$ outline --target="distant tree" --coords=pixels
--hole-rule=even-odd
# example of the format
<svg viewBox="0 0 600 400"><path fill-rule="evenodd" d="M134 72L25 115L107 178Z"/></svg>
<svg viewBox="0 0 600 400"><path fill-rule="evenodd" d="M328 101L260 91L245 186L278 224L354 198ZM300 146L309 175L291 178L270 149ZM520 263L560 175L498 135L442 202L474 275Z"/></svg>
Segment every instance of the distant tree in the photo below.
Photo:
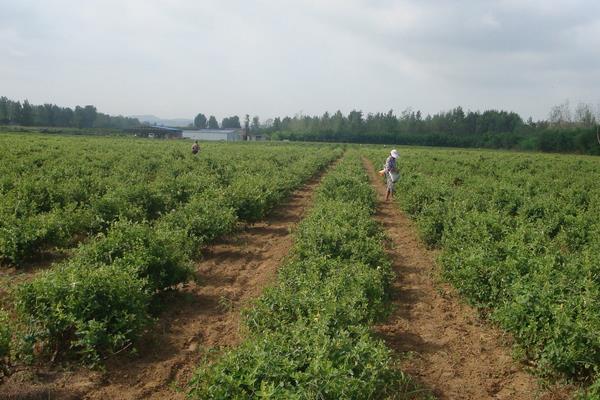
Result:
<svg viewBox="0 0 600 400"><path fill-rule="evenodd" d="M205 129L207 126L207 119L205 115L201 113L199 113L194 119L194 126L198 129Z"/></svg>
<svg viewBox="0 0 600 400"><path fill-rule="evenodd" d="M450 121L449 127L450 129L450 133L457 135L464 134L465 126L465 114L462 107L458 106L449 113Z"/></svg>
<svg viewBox="0 0 600 400"><path fill-rule="evenodd" d="M116 117L112 119L109 115L102 113L97 113L96 117L94 121L93 127L98 128L117 128L118 122Z"/></svg>
<svg viewBox="0 0 600 400"><path fill-rule="evenodd" d="M85 127L92 127L96 118L97 114L97 108L91 105L86 105L84 109L84 115Z"/></svg>
<svg viewBox="0 0 600 400"><path fill-rule="evenodd" d="M244 129L243 140L247 140L248 138L250 126L250 119L249 114L247 114L245 115L244 124Z"/></svg>
<svg viewBox="0 0 600 400"><path fill-rule="evenodd" d="M215 117L211 115L209 118L208 123L208 128L211 129L219 129L219 125Z"/></svg>
<svg viewBox="0 0 600 400"><path fill-rule="evenodd" d="M56 126L67 127L72 127L76 126L75 118L75 114L72 109L67 107L65 108L61 108L57 106L55 110L55 115L57 115L56 120Z"/></svg>
<svg viewBox="0 0 600 400"><path fill-rule="evenodd" d="M227 117L222 120L221 128L226 129L237 129L241 128L240 121L238 116L230 116L232 117Z"/></svg>
<svg viewBox="0 0 600 400"><path fill-rule="evenodd" d="M73 125L79 128L83 128L84 122L84 111L82 107L78 106L76 106L74 111L73 120Z"/></svg>
<svg viewBox="0 0 600 400"><path fill-rule="evenodd" d="M568 126L571 122L571 113L569 101L568 100L563 103L559 105L552 107L549 116L549 123L555 126L562 127Z"/></svg>
<svg viewBox="0 0 600 400"><path fill-rule="evenodd" d="M592 106L584 103L580 103L575 107L574 118L574 122L581 126L589 128L596 124L596 119L592 110Z"/></svg>
<svg viewBox="0 0 600 400"><path fill-rule="evenodd" d="M88 105L83 108L79 106L76 107L74 113L74 125L79 128L89 128L93 127L97 116L97 111L95 107L91 105Z"/></svg>
<svg viewBox="0 0 600 400"><path fill-rule="evenodd" d="M0 97L0 123L9 124L19 124L27 126L48 126L89 128L94 127L123 129L141 125L138 119L120 116L111 116L106 114L98 113L95 107L91 105L83 107L77 106L75 110L68 108L63 108L53 104L31 105L27 99L22 104L18 101L14 101L10 100L5 97Z"/></svg>
<svg viewBox="0 0 600 400"><path fill-rule="evenodd" d="M16 102L10 102L12 103L10 108L9 109L9 123L20 124L23 118L22 115L22 106L19 100Z"/></svg>
<svg viewBox="0 0 600 400"><path fill-rule="evenodd" d="M349 113L348 117L348 121L350 129L350 130L353 134L357 134L361 132L363 127L363 115L362 111L361 111L354 110Z"/></svg>
<svg viewBox="0 0 600 400"><path fill-rule="evenodd" d="M275 131L281 130L282 128L282 122L280 117L276 117L273 122L273 124L272 129Z"/></svg>
<svg viewBox="0 0 600 400"><path fill-rule="evenodd" d="M8 98L4 97L0 97L0 124L8 124L9 122L9 102Z"/></svg>
<svg viewBox="0 0 600 400"><path fill-rule="evenodd" d="M254 132L256 132L260 130L260 123L259 116L255 116L252 118L251 129Z"/></svg>
<svg viewBox="0 0 600 400"><path fill-rule="evenodd" d="M55 126L55 116L54 112L55 110L52 104L46 104L37 107L36 118L36 125L43 126Z"/></svg>
<svg viewBox="0 0 600 400"><path fill-rule="evenodd" d="M334 134L338 134L342 133L345 129L346 124L346 120L340 110L339 110L332 116L331 120L333 132Z"/></svg>
<svg viewBox="0 0 600 400"><path fill-rule="evenodd" d="M383 122L383 126L384 132L390 132L388 133L396 132L398 129L398 120L394 114L393 110L391 108L383 117L382 115Z"/></svg>

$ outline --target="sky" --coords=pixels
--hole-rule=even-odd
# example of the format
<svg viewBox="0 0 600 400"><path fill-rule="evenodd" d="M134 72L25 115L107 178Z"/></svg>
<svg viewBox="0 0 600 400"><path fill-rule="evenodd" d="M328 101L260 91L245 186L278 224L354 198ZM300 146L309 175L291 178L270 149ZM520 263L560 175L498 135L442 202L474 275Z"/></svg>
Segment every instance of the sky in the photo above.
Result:
<svg viewBox="0 0 600 400"><path fill-rule="evenodd" d="M600 105L600 1L596 0L437 0L261 0L0 0L0 95L37 104L50 103L67 106L94 104L99 111L115 115L153 114L163 118L192 118L199 112L221 118L231 115L259 115L262 120L276 116L359 110L366 113L393 110L398 114L409 107L427 114L462 106L466 110L501 109L518 112L523 118L546 119L551 107L564 102Z"/></svg>

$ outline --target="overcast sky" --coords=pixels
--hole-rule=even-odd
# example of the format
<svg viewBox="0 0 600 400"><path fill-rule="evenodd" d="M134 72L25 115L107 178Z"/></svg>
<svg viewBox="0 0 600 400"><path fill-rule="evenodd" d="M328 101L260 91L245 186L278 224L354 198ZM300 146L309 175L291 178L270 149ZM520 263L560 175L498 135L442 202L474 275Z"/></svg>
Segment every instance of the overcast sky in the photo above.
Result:
<svg viewBox="0 0 600 400"><path fill-rule="evenodd" d="M0 95L37 104L49 102L64 106L94 104L101 111L113 114L154 114L161 117L192 117L199 112L221 117L237 114L260 115L262 119L279 115L318 114L339 109L346 113L355 108L370 112L394 110L398 113L409 106L429 114L461 105L468 110L503 109L515 111L525 117L546 118L550 107L569 99L574 106L577 102L600 103L600 0L508 0L500 1L368 0L261 0L0 0Z"/></svg>

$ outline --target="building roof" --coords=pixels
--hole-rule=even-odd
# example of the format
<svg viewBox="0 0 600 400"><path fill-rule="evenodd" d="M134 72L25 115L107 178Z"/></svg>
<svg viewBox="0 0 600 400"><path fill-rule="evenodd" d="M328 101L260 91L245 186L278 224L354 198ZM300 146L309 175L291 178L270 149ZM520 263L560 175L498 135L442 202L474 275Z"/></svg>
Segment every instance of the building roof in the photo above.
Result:
<svg viewBox="0 0 600 400"><path fill-rule="evenodd" d="M135 127L126 130L134 133L139 132L165 132L180 133L183 131L180 129L174 128L161 126L157 126L141 125L143 126Z"/></svg>

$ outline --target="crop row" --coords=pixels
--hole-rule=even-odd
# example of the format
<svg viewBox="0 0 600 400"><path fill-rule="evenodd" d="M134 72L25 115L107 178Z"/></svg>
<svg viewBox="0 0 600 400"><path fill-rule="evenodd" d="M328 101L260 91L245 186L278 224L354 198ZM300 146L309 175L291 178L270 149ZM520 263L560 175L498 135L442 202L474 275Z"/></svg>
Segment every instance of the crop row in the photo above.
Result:
<svg viewBox="0 0 600 400"><path fill-rule="evenodd" d="M114 221L125 219L136 222L153 221L190 202L197 196L216 197L224 206L236 209L236 216L245 221L256 220L314 171L311 165L315 159L329 156L333 150L329 147L278 145L206 144L200 157L192 157L187 142L156 142L122 138L80 138L12 135L1 135L0 146L12 150L1 155L0 175L0 263L20 264L47 251L71 247L84 238L107 230Z"/></svg>
<svg viewBox="0 0 600 400"><path fill-rule="evenodd" d="M401 207L416 220L425 242L431 246L442 248L441 261L444 275L463 295L516 337L523 357L536 362L541 371L588 380L600 372L600 238L600 186L596 183L600 172L600 161L590 157L463 151L405 149L399 161L402 176L399 186L398 197ZM377 166L385 159L386 153L374 149L368 155Z"/></svg>
<svg viewBox="0 0 600 400"><path fill-rule="evenodd" d="M17 353L22 357L56 354L74 354L92 363L98 362L101 355L119 350L129 345L151 321L152 305L157 293L189 278L191 271L191 261L201 245L234 229L239 218L250 222L260 218L292 190L339 155L339 149L321 148L306 155L304 149L266 146L244 146L228 149L228 155L218 155L219 146L209 147L214 155L206 154L204 160L193 158L189 167L183 160L184 170L190 169L183 180L178 180L177 169L170 169L172 179L160 182L181 196L174 208L158 215L152 220L134 218L121 212L127 203L118 206L119 216L100 233L81 244L68 259L37 275L30 281L19 286L14 293L16 309L19 317ZM282 150L290 150L291 155L280 156ZM212 175L206 171L221 171ZM193 185L185 186L191 178ZM238 159L229 162L231 156Z"/></svg>
<svg viewBox="0 0 600 400"><path fill-rule="evenodd" d="M356 152L343 158L334 170L326 175L316 195L314 207L298 227L290 259L280 268L277 283L263 294L250 309L244 310L244 319L248 337L244 343L213 361L200 366L190 384L189 397L203 399L241 399L258 398L281 399L373 399L388 395L391 388L397 389L406 382L392 367L389 351L382 342L372 337L369 327L375 320L385 314L387 291L392 276L391 267L382 247L382 232L374 220L375 195Z"/></svg>

